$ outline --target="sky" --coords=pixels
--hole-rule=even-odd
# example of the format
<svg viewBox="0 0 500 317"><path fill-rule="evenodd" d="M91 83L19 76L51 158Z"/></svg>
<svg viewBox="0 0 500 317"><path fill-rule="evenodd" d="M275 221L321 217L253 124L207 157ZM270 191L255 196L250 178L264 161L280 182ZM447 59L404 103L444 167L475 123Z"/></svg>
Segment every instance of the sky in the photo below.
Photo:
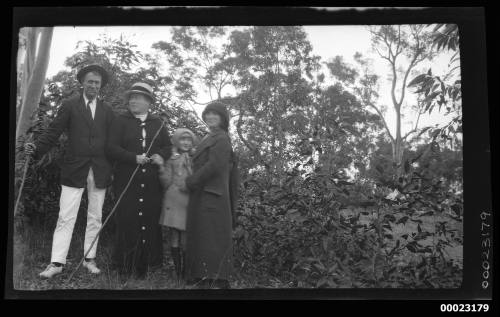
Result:
<svg viewBox="0 0 500 317"><path fill-rule="evenodd" d="M371 48L370 35L367 27L362 25L358 26L352 25L317 25L304 27L313 48L313 54L321 56L323 62L337 55L343 56L345 61L352 63L354 54L360 51L363 55L373 59L373 70L380 75L380 103L391 106L390 91L390 82L386 79L389 72L387 62L381 59ZM171 26L116 26L108 27L104 26L80 27L64 26L66 27L55 27L53 35L47 74L48 79L60 71L65 69L64 60L75 53L78 41L95 40L103 33L112 38L117 38L122 34L132 43L137 45L136 49L145 53L152 52L151 45L156 42L169 40ZM426 70L431 66L434 74L445 73L451 56L445 53L429 63L424 63L419 67ZM420 126L432 125L445 123L448 119L435 112L431 115L425 115L420 118ZM412 129L415 117L410 113L403 121L403 133ZM386 120L391 131L395 130L396 120L390 108L386 115ZM208 95L200 91L198 101L203 103L210 101ZM412 94L407 92L406 101L410 103L414 102ZM195 106L196 112L201 113L203 106Z"/></svg>

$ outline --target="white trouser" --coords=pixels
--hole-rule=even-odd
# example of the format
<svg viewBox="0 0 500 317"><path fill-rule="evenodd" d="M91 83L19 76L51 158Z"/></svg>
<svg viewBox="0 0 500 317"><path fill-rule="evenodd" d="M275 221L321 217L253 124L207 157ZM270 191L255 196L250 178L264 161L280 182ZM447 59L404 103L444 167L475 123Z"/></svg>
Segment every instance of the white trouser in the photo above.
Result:
<svg viewBox="0 0 500 317"><path fill-rule="evenodd" d="M57 224L53 238L51 262L57 262L65 264L67 255L72 237L72 235L78 212L84 188L75 188L62 185L60 200L60 209ZM88 199L87 220L84 247L84 254L86 253L101 227L102 209L104 201L106 189L102 189L96 188L92 168L90 168L87 180ZM95 258L98 240L97 239L91 250L86 258Z"/></svg>

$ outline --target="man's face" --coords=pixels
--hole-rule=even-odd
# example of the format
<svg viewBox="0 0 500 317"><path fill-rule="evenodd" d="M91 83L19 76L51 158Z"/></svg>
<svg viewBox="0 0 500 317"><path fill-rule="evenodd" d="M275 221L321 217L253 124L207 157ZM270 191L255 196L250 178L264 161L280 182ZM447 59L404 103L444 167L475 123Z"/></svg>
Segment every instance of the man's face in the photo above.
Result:
<svg viewBox="0 0 500 317"><path fill-rule="evenodd" d="M83 80L83 89L84 93L87 98L87 99L91 100L95 99L98 94L101 87L102 80L102 76L98 73L94 72L90 72L85 75L85 76Z"/></svg>

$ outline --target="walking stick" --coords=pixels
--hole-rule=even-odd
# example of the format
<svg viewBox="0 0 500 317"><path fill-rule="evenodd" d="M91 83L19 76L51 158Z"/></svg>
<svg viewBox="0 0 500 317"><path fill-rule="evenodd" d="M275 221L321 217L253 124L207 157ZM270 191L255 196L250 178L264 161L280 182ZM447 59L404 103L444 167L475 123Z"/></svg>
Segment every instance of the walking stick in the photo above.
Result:
<svg viewBox="0 0 500 317"><path fill-rule="evenodd" d="M97 240L101 232L115 211L121 200L131 183L136 173L141 165L137 163L137 166L133 172L126 185L115 204L110 213L105 220L96 235L89 248L75 269L68 278L66 282L67 284L71 280L73 276L82 264ZM162 119L162 123L160 127L154 136L146 152L146 157L149 152L152 146L166 122Z"/></svg>
<svg viewBox="0 0 500 317"><path fill-rule="evenodd" d="M18 191L18 195L16 201L14 209L14 216L17 215L17 212L20 199L24 185L28 169L31 158L31 156L29 155L27 155L26 161L24 165L24 169L20 187Z"/></svg>

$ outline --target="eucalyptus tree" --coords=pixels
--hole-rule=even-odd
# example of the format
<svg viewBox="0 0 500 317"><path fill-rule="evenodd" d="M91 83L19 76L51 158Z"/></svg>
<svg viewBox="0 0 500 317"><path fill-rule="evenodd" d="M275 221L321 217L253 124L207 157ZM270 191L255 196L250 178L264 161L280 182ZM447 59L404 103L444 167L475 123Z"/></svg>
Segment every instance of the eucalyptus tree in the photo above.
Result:
<svg viewBox="0 0 500 317"><path fill-rule="evenodd" d="M312 54L312 47L303 28L296 26L256 26L241 30L234 30L229 37L229 60L236 69L236 78L235 87L240 91L235 101L237 113L236 125L238 136L258 162L260 166L267 170L274 180L281 181L284 173L290 163L300 159L294 140L301 137L311 130L311 118L307 113L312 103L311 97L313 73L319 66L319 57Z"/></svg>
<svg viewBox="0 0 500 317"><path fill-rule="evenodd" d="M32 123L32 118L38 107L43 90L45 77L48 65L53 31L53 27L44 27L40 28L24 28L20 30L20 51L24 51L24 61L18 61L22 68L19 73L21 78L18 82L18 86L19 94L18 98L19 102L16 108L17 117L16 124L16 139L24 135Z"/></svg>
<svg viewBox="0 0 500 317"><path fill-rule="evenodd" d="M417 132L417 129L413 129L404 135L402 133L403 102L405 101L408 78L412 71L422 62L426 60L430 60L436 55L432 47L432 34L426 30L425 25L383 25L381 26L373 26L369 28L373 50L377 53L379 57L385 61L389 68L391 85L390 94L393 109L395 114L396 122L396 129L393 134L385 124L387 135L392 143L392 158L397 167L400 173L403 166L402 162L406 139L413 133ZM380 105L369 103L366 104L372 108L384 119L384 114Z"/></svg>

